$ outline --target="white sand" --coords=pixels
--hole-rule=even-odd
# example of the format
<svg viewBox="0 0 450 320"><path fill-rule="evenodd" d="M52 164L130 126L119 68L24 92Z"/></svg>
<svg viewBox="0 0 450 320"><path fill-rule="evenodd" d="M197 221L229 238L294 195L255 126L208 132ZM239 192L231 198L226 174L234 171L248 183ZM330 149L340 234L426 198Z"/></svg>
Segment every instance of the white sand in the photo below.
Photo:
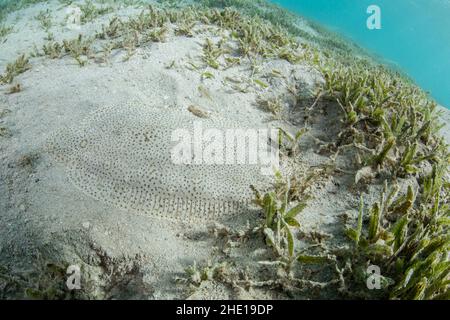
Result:
<svg viewBox="0 0 450 320"><path fill-rule="evenodd" d="M439 106L438 109L440 113L441 111L441 122L446 125L441 129L441 134L444 138L447 144L450 144L450 111L449 109L442 106Z"/></svg>
<svg viewBox="0 0 450 320"><path fill-rule="evenodd" d="M124 52L116 52L108 65L91 62L81 69L71 57L55 60L36 58L31 60L32 69L16 78L15 82L21 84L23 92L7 95L8 86L0 86L0 110L10 110L0 121L1 125L9 128L13 136L0 139L0 262L17 270L30 268L29 264L36 252L45 249L47 256L59 261L82 265L90 277L100 277L97 286L106 283L114 287L103 292L108 297L161 299L187 297L183 286L176 285L174 278L195 261L202 262L216 259L218 242L208 233L206 225L175 223L136 214L109 206L82 193L70 183L62 167L55 165L43 149L48 137L51 133L80 121L93 111L105 106L120 106L130 101L154 105L162 110L171 107L186 113L189 105L199 105L213 117L237 118L258 125L267 125L271 115L258 108L256 101L257 95L285 93L284 80L274 81L269 89L253 87L249 93L238 93L227 84L226 77L250 77L249 64L218 72L211 69L216 78L202 81L199 72L187 70L189 60L198 63L205 33L191 38L170 36L166 43L156 43L138 50L128 62L122 62ZM342 236L342 226L339 216L344 213L355 214L358 190L353 187L353 176L341 173L313 185L314 198L300 218L303 232L315 230L327 233L339 240ZM15 31L0 48L0 70L20 53L31 51L35 44L39 49L45 42L45 34L31 18L43 8L41 4L11 15L10 21L15 21L15 16L21 16L15 24ZM259 77L276 68L289 75L287 83L305 83L304 88L313 86L318 77L304 65L294 66L283 60L263 63ZM339 127L334 110L325 110L325 114L317 113L311 119L311 135L324 141L331 141ZM270 298L272 293L255 290L244 294L211 284L207 284L193 296L199 298ZM88 33L109 19L111 15L101 17L96 23L84 25L80 31L67 30L59 24L63 21L64 13L57 1L51 3L54 18L57 22L51 30L57 40L75 37L79 32ZM305 137L297 167L300 172L327 162L329 157L321 155L313 139ZM264 258L256 254L266 246L256 239L239 247L234 254L244 265L257 270L256 261ZM304 126L302 110L293 108L286 116L297 121L297 127L287 126L285 122L270 122L274 126L280 125L293 132ZM247 215L221 222L238 229L244 228L247 220L255 224L257 211ZM21 156L38 155L32 166L19 166ZM202 97L198 90L199 85L207 87L213 99ZM450 121L450 112L445 110L444 122ZM341 166L352 165L345 159L339 159ZM137 11L133 9L125 9L119 12L125 14ZM175 59L176 63L173 69L165 68ZM375 195L369 192L366 202L370 202ZM450 140L450 132L447 127L443 132Z"/></svg>

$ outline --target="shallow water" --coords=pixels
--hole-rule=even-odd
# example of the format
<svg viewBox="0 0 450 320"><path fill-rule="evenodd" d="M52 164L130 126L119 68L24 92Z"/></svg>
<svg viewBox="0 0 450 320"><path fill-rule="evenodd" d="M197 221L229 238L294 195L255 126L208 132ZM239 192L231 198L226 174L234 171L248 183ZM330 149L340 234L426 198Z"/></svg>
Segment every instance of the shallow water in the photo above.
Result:
<svg viewBox="0 0 450 320"><path fill-rule="evenodd" d="M440 103L450 108L450 0L273 0L277 3L304 16L312 19L333 30L341 33L352 39L361 46L368 49L389 62L397 65L416 81L423 88L427 91ZM381 8L381 30L368 30L366 22L369 16L366 11L368 6L374 4Z"/></svg>

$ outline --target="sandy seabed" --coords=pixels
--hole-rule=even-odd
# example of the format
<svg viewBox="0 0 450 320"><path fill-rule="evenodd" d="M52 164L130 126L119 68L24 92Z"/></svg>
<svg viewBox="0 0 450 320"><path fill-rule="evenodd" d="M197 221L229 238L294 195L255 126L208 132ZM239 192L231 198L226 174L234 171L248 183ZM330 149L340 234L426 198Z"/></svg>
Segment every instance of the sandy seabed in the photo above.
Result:
<svg viewBox="0 0 450 320"><path fill-rule="evenodd" d="M176 36L171 29L165 42L154 42L136 49L130 58L125 50L113 50L108 61L96 57L82 67L69 55L60 59L37 57L31 59L32 69L14 78L14 83L20 83L21 92L9 94L9 86L0 87L0 125L8 129L8 135L0 138L0 260L2 265L26 273L40 260L80 265L99 298L171 299L188 297L201 299L286 298L281 292L256 287L249 290L237 290L216 282L205 282L193 293L174 279L184 275L184 270L195 262L200 265L220 261L239 261L240 267L251 276L267 272L257 261L270 260L270 253L261 238L224 240L223 232L246 234L259 219L260 211L250 205L245 213L235 216L225 214L216 218L198 214L195 222L182 219L167 219L147 210L136 211L127 203L123 209L107 197L112 193L106 188L107 196L97 196L96 191L108 187L110 173L120 180L119 171L103 171L88 182L94 186L74 183L67 171L80 169L85 177L96 173L96 163L88 168L56 161L48 150L48 142L56 133L70 131L104 107L112 114L131 104L148 107L158 112L174 114L181 119L199 120L204 116L211 121L228 121L242 127L279 128L294 134L308 123L309 133L300 141L300 153L294 165L287 158L282 161L283 170L304 173L327 164L330 158L321 151L321 145L331 142L341 128L335 105L318 104L313 114L306 114L307 106L315 101L309 97L304 104L292 106L283 101L281 116L276 118L258 105L258 99L288 95L288 86L298 84L306 97L323 80L318 73L306 64L292 64L284 60L263 59L258 68L258 75L269 87L248 80L255 77L250 61L219 71L205 66L200 72L195 66L202 66L202 48L207 38L217 43L224 36L219 28L198 24L192 37ZM333 241L336 245L343 241L342 219L356 217L359 200L353 173L341 170L328 177L321 178L311 188L312 199L299 217L300 229L298 247L306 246L308 242L300 234L313 234ZM139 8L118 6L114 12L103 15L76 30L65 26L66 11L58 1L51 1L47 4L38 4L9 14L8 19L15 29L0 46L0 70L19 55L44 46L47 34L34 17L44 10L50 9L53 25L49 31L57 41L75 37L79 34L92 35L116 15L123 18L140 12ZM233 172L225 178L210 173L199 178L197 193L205 194L221 179L234 179ZM104 141L114 142L114 128L102 128L110 114L94 123L100 130L87 136L93 141L101 136ZM365 200L369 203L377 197L383 184L367 185ZM343 156L336 159L341 168L351 165L352 159ZM145 163L138 151L126 158ZM443 121L448 122L450 115L447 109L443 109ZM281 71L281 77L268 77L274 70ZM107 152L99 144L91 152ZM131 147L123 143L124 153L133 152ZM450 141L449 130L445 127L442 134ZM240 91L235 88L239 84L250 84ZM300 294L295 298L310 298L310 294ZM163 163L154 170L166 170ZM415 181L401 181L402 187ZM191 188L194 179L190 179L186 189ZM200 111L192 113L192 106L196 106Z"/></svg>

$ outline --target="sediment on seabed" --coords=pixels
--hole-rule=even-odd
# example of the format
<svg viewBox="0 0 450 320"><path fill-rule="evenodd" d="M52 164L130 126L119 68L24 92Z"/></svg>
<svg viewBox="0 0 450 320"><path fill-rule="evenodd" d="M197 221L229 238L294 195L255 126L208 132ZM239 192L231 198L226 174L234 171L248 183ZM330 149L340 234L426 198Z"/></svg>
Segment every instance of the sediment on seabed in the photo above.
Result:
<svg viewBox="0 0 450 320"><path fill-rule="evenodd" d="M439 124L449 115L406 77L386 68L355 46L316 25L263 1L139 1L22 1L3 8L0 18L0 227L0 294L1 298L242 299L370 299L448 299L448 152L449 130ZM194 122L201 122L206 129L277 129L280 148L280 169L269 177L262 174L258 165L250 164L228 166L203 164L174 167L168 151L173 130L190 128ZM81 290L68 290L66 270L70 266L80 267Z"/></svg>

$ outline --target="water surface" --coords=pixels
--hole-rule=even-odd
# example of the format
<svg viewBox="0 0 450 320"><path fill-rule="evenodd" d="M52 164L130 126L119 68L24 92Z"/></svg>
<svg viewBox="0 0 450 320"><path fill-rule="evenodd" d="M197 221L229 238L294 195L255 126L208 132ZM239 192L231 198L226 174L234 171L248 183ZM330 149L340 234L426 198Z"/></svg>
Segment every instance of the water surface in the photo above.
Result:
<svg viewBox="0 0 450 320"><path fill-rule="evenodd" d="M342 33L353 40L361 46L368 49L389 62L397 65L417 82L424 89L429 92L440 103L450 108L450 0L273 0L277 3L304 16L308 17L335 31ZM380 30L368 30L366 22L368 17L367 8L372 4L380 6L381 12L381 19L382 25Z"/></svg>

